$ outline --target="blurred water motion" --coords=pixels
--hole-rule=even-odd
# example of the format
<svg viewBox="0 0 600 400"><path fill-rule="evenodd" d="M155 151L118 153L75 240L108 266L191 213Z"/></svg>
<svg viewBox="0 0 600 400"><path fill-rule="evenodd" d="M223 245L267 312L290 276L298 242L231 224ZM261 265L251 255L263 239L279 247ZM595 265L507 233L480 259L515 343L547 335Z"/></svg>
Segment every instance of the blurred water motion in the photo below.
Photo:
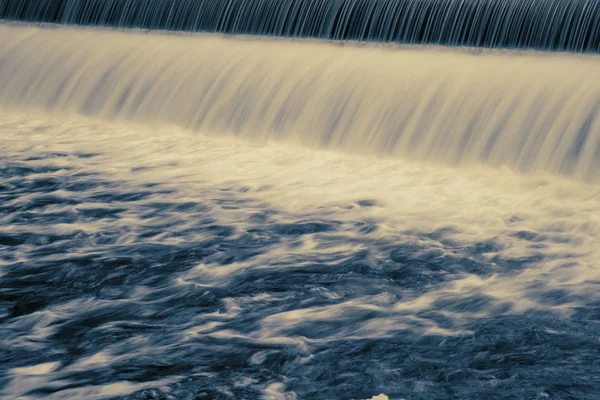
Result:
<svg viewBox="0 0 600 400"><path fill-rule="evenodd" d="M600 48L600 1L596 0L330 0L62 0L0 0L0 19L91 26L196 32L215 32L229 34L262 35L285 37L426 44L496 48L542 49L547 51L598 52Z"/></svg>
<svg viewBox="0 0 600 400"><path fill-rule="evenodd" d="M2 117L1 269L2 395L6 398L324 398L369 398L382 392L391 398L593 398L597 392L598 261L600 187L545 176L523 177L505 170L436 167L396 160L381 160L273 145L259 147L228 139L211 139L172 128L156 129L10 113Z"/></svg>
<svg viewBox="0 0 600 400"><path fill-rule="evenodd" d="M477 163L508 166L523 171L544 171L600 183L600 56L577 56L518 53L469 53L435 49L393 49L377 47L334 46L324 43L306 43L277 40L232 40L211 36L181 37L139 33L0 26L4 42L0 47L0 105L9 108L40 108L47 111L77 113L100 118L176 125L214 135L236 135L253 142L274 140L300 143L314 147L350 150L356 153L407 157L459 165Z"/></svg>
<svg viewBox="0 0 600 400"><path fill-rule="evenodd" d="M201 35L186 36L4 24L0 26L0 371L0 398L14 399L592 399L600 393L599 344L600 305L600 128L597 113L600 95L600 59L596 56L371 46Z"/></svg>

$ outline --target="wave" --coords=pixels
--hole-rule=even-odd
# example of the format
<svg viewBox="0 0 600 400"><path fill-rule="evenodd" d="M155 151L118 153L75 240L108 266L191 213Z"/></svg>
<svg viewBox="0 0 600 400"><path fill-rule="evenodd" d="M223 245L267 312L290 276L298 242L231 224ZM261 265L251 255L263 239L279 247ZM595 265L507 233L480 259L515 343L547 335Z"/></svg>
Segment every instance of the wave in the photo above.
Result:
<svg viewBox="0 0 600 400"><path fill-rule="evenodd" d="M481 163L496 166L504 165L522 171L542 171L595 182L600 181L600 59L594 56L577 56L497 52L473 53L434 49L340 46L322 43L275 40L231 39L214 36L166 36L138 33L64 28L56 29L0 25L0 106L14 108L40 108L50 111L68 112L101 118L176 125L212 134L234 134L253 141L284 140L322 148L340 149L366 154L398 156L457 165Z"/></svg>
<svg viewBox="0 0 600 400"><path fill-rule="evenodd" d="M581 52L598 52L600 48L600 1L577 0L330 0L100 0L0 0L0 19L85 25L185 31L193 31L331 39L507 48L527 48Z"/></svg>

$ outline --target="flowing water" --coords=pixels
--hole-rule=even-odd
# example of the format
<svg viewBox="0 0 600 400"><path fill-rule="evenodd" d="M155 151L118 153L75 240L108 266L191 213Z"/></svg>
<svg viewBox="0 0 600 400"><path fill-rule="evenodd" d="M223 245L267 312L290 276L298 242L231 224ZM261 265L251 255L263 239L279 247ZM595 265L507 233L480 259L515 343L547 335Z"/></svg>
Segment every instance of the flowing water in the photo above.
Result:
<svg viewBox="0 0 600 400"><path fill-rule="evenodd" d="M600 48L600 0L594 0L0 0L0 18L20 21L185 31L191 31L346 40L375 41L503 48L528 48L577 52L598 52Z"/></svg>
<svg viewBox="0 0 600 400"><path fill-rule="evenodd" d="M0 350L0 397L8 399L493 399L594 399L600 392L600 263L600 123L597 111L600 94L600 57L559 54L498 52L193 35L189 36L0 24Z"/></svg>
<svg viewBox="0 0 600 400"><path fill-rule="evenodd" d="M198 131L240 136L250 141L280 140L324 148L345 149L355 153L407 157L459 165L477 163L508 166L523 171L544 171L600 183L600 57L535 54L478 53L437 50L338 46L322 43L246 39L232 40L210 36L162 36L153 34L0 26L0 35L5 42L0 49L0 105L7 107L34 107L53 112L70 112L107 119L174 124Z"/></svg>

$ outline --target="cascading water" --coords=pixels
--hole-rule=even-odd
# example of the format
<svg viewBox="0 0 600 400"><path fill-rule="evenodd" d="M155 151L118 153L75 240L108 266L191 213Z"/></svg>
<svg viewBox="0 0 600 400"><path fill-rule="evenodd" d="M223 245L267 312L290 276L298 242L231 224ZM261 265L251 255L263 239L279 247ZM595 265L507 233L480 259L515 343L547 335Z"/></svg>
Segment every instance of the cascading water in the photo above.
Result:
<svg viewBox="0 0 600 400"><path fill-rule="evenodd" d="M87 25L186 31L219 32L223 33L370 41L512 48L529 48L581 52L598 52L600 48L600 1L594 0L182 0L0 0L0 18L12 20Z"/></svg>
<svg viewBox="0 0 600 400"><path fill-rule="evenodd" d="M165 37L113 32L90 32L78 30L54 30L0 26L4 42L0 48L0 105L26 107L36 106L49 111L71 111L100 118L170 123L195 130L239 135L251 140L291 140L318 147L345 149L379 155L396 155L456 164L480 163L506 166L523 171L543 171L594 181L600 180L600 59L595 57L573 58L564 56L487 54L478 55L437 50L338 47L324 44L270 41L237 41L208 37Z"/></svg>
<svg viewBox="0 0 600 400"><path fill-rule="evenodd" d="M22 24L0 21L0 399L324 399L418 400L441 399L594 399L600 394L598 328L600 317L600 55L584 54L270 38ZM182 0L0 0L0 17L11 20L284 36L597 52L599 23L597 1L387 0L226 1Z"/></svg>

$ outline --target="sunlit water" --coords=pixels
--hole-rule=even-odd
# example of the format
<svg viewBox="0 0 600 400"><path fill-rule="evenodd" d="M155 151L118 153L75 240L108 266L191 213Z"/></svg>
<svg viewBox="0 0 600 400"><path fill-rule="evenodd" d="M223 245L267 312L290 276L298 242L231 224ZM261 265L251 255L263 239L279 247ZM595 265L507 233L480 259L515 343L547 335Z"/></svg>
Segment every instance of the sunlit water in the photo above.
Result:
<svg viewBox="0 0 600 400"><path fill-rule="evenodd" d="M2 398L264 399L367 399L383 393L391 399L594 398L599 392L600 264L600 187L547 175L519 175L505 168L454 168L390 159L381 159L272 144L258 146L237 140L211 137L167 126L151 128L57 116L3 112L0 118L1 185L0 214L0 385Z"/></svg>

